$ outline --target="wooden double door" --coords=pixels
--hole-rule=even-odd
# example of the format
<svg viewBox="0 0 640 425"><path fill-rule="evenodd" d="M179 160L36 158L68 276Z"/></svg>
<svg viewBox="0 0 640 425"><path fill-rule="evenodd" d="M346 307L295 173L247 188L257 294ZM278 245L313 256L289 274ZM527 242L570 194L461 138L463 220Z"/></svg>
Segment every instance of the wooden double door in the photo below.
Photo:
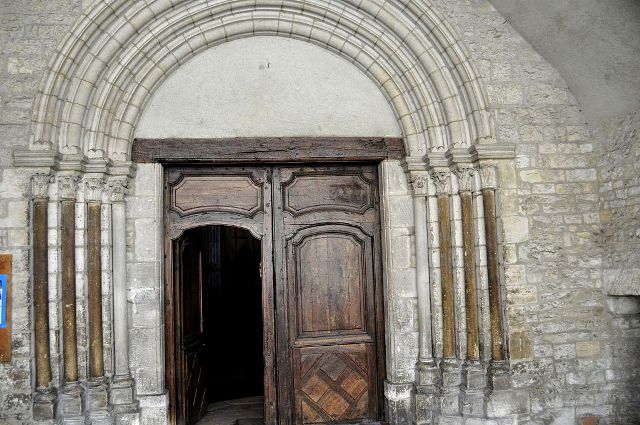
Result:
<svg viewBox="0 0 640 425"><path fill-rule="evenodd" d="M178 423L194 423L206 407L206 369L225 366L209 364L204 353L202 333L208 324L206 306L202 302L202 258L208 255L205 245L189 236L190 229L200 226L219 225L243 227L262 242L262 295L265 423L287 425L378 421L382 419L382 387L384 376L384 340L380 253L380 225L377 166L372 163L310 166L174 166L165 168L165 206L167 293L166 311L168 384L172 406L172 418ZM234 348L221 346L221 350Z"/></svg>

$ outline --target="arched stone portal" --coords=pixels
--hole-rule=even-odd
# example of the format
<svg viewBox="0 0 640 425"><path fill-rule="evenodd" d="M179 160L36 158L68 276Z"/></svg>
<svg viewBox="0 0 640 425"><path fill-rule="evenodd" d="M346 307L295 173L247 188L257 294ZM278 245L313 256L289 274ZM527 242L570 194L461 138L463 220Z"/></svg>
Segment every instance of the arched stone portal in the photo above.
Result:
<svg viewBox="0 0 640 425"><path fill-rule="evenodd" d="M285 37L320 46L352 64L372 82L389 104L405 145L406 156L400 161L382 163L387 357L387 418L391 423L428 422L438 416L496 417L510 413L486 395L488 366L493 390L507 390L500 281L497 218L494 196L498 181L495 166L513 157L512 146L496 144L482 84L458 35L428 3L420 1L203 1L115 1L93 5L62 42L35 99L32 137L29 150L15 152L15 165L34 168L33 207L45 209L33 217L61 216L61 226L51 229L62 249L58 268L34 277L37 293L47 290L49 274L62 282L60 297L69 301L62 313L63 353L43 339L36 340L36 350L62 362L51 371L47 361L37 362L35 416L49 418L57 399L59 417L109 418L111 406L115 415L163 415L162 333L156 328L137 328L131 324L149 312L161 311L161 290L138 285L138 275L161 281L160 224L154 216L145 216L139 199L157 197L161 187L158 168L138 169L131 161L131 149L142 114L163 82L194 56L223 43L255 36ZM76 305L70 302L87 282L89 325L76 321ZM101 266L74 274L74 263L86 253L102 260ZM145 260L134 265L127 257L127 231L134 225L133 255ZM89 351L80 350L69 337L86 331ZM111 400L88 411L80 403L82 391L91 400ZM48 312L36 308L37 324L46 335ZM74 250L74 231L87 229L87 240ZM115 339L113 351L103 344L101 331ZM44 240L33 252L47 251L48 243ZM106 292L105 311L98 302ZM158 370L156 374L145 374L145 368Z"/></svg>

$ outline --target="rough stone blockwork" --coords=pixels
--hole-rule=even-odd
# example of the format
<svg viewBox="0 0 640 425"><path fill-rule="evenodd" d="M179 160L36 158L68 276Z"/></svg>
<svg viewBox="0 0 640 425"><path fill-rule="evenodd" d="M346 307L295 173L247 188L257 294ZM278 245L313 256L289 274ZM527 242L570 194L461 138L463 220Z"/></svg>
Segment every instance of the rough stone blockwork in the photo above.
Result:
<svg viewBox="0 0 640 425"><path fill-rule="evenodd" d="M602 154L599 165L602 231L601 240L603 251L603 280L605 293L609 295L607 302L611 315L608 344L606 348L606 381L614 390L607 400L613 407L613 413L620 423L626 421L636 423L640 421L640 333L640 110L626 116L595 123L593 127L594 138L601 144Z"/></svg>

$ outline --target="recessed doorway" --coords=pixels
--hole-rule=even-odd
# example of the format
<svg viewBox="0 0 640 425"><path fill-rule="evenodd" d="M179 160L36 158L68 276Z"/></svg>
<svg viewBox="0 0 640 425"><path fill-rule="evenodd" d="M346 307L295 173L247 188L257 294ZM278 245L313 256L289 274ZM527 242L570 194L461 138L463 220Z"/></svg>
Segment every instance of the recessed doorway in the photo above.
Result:
<svg viewBox="0 0 640 425"><path fill-rule="evenodd" d="M376 164L340 164L252 166L171 166L165 172L166 274L167 309L167 374L173 423L191 424L218 413L221 405L241 413L233 424L300 425L373 422L382 420L382 384L384 380L384 335L380 255L380 222ZM262 401L263 417L255 415Z"/></svg>

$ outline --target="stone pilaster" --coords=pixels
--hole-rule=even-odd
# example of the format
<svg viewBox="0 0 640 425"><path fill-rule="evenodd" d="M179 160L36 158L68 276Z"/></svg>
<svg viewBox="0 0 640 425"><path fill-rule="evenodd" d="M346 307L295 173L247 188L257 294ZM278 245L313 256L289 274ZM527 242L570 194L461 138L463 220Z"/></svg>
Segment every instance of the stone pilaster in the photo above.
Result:
<svg viewBox="0 0 640 425"><path fill-rule="evenodd" d="M127 290L126 261L126 223L125 198L128 187L128 177L112 177L109 182L109 198L111 203L112 225L112 257L113 271L112 275L113 289L113 320L115 371L111 384L110 395L110 403L117 423L120 416L135 412L137 408L134 381L131 376L129 368L129 352Z"/></svg>

